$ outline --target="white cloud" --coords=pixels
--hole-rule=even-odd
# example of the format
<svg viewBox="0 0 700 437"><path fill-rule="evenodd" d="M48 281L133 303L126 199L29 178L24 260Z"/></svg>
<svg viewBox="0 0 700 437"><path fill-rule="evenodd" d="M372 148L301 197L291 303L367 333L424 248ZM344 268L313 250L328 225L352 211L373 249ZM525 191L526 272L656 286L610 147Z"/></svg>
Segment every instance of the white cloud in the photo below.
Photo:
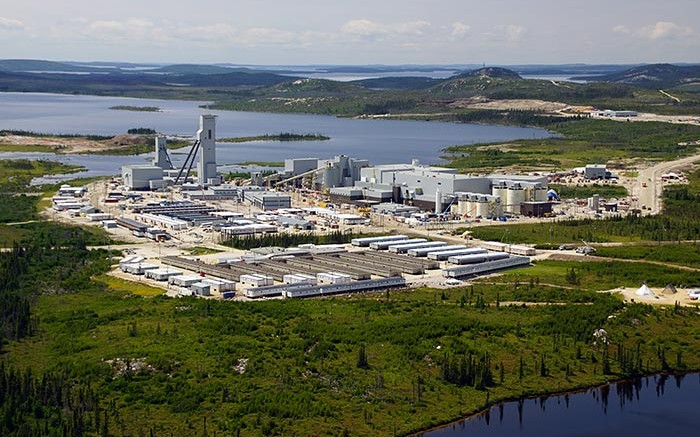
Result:
<svg viewBox="0 0 700 437"><path fill-rule="evenodd" d="M642 28L640 32L642 36L644 36L652 40L674 39L686 37L693 33L693 29L689 27L681 26L675 23L666 21L659 21L653 25Z"/></svg>
<svg viewBox="0 0 700 437"><path fill-rule="evenodd" d="M236 28L226 23L216 23L209 25L203 25L191 26L185 25L173 26L173 30L172 37L174 38L200 42L227 42L235 39L236 35Z"/></svg>
<svg viewBox="0 0 700 437"><path fill-rule="evenodd" d="M274 28L260 27L256 27L245 30L242 35L240 42L244 42L253 45L277 44L282 45L289 44L299 40L299 35L294 32Z"/></svg>
<svg viewBox="0 0 700 437"><path fill-rule="evenodd" d="M358 19L348 21L342 25L341 30L345 34L362 37L393 36L391 35L410 36L422 36L431 25L429 22L423 20L385 24L365 19Z"/></svg>
<svg viewBox="0 0 700 437"><path fill-rule="evenodd" d="M523 37L527 30L523 27L518 25L508 25L506 26L499 26L498 30L502 31L508 41L513 42L519 41Z"/></svg>
<svg viewBox="0 0 700 437"><path fill-rule="evenodd" d="M136 18L131 18L125 21L107 20L100 20L91 22L86 26L82 32L85 37L104 40L158 42L165 42L170 40L163 29L150 21Z"/></svg>
<svg viewBox="0 0 700 437"><path fill-rule="evenodd" d="M454 38L461 38L465 36L469 31L471 27L459 21L455 21L457 22L452 23L452 27L451 36Z"/></svg>
<svg viewBox="0 0 700 437"><path fill-rule="evenodd" d="M624 34L628 34L631 32L628 27L627 27L623 25L618 25L614 27L613 26L612 31L615 33Z"/></svg>
<svg viewBox="0 0 700 437"><path fill-rule="evenodd" d="M24 24L23 22L19 20L1 17L0 18L0 29L5 30L19 30L24 28Z"/></svg>
<svg viewBox="0 0 700 437"><path fill-rule="evenodd" d="M503 41L511 43L514 43L519 41L523 38L527 31L525 27L518 25L512 25L498 25L494 27L494 31L485 33L484 35L485 39L493 41Z"/></svg>

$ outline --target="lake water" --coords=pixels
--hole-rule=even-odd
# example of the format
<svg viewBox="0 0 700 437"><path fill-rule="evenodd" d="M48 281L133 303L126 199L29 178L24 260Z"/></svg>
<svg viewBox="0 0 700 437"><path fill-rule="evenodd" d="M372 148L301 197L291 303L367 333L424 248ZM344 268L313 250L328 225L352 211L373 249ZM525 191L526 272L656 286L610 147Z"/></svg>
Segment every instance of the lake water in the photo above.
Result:
<svg viewBox="0 0 700 437"><path fill-rule="evenodd" d="M286 158L305 157L327 158L341 154L368 159L374 164L409 162L411 158L418 158L424 163L440 163L441 148L453 145L549 137L550 133L542 129L450 123L390 120L364 120L315 115L241 112L231 111L209 111L201 107L205 102L28 93L0 93L0 129L25 130L44 133L110 135L126 133L128 129L138 127L151 128L168 135L193 136L198 127L198 115L208 112L217 114L217 136L221 138L272 134L281 132L304 133L319 133L332 137L329 141L227 143L217 143L217 159L220 165L251 161L282 161ZM83 165L92 170L92 174L117 174L121 165L146 161L150 155L134 157L110 156L72 156L45 154L0 153L0 159L21 157L53 159ZM117 105L144 106L156 106L162 108L163 112L141 112L109 110ZM179 162L188 149L179 149L173 157Z"/></svg>
<svg viewBox="0 0 700 437"><path fill-rule="evenodd" d="M511 402L496 406L482 414L440 429L424 433L424 437L456 437L471 436L504 437L508 436L527 437L567 436L618 437L624 436L643 437L675 436L673 437L700 436L696 415L700 409L700 374L690 374L683 376L655 376L617 383L579 393Z"/></svg>

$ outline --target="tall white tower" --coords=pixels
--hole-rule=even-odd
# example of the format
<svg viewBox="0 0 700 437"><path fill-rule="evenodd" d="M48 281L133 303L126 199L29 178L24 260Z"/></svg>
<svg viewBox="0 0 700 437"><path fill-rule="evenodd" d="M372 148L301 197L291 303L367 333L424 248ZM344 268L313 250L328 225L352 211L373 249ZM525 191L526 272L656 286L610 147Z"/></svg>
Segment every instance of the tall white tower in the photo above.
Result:
<svg viewBox="0 0 700 437"><path fill-rule="evenodd" d="M219 185L221 180L217 177L216 158L216 143L215 145L216 134L215 130L216 124L216 116L212 115L200 115L200 126L197 132L197 138L200 142L201 155L197 167L199 184L203 186L206 185Z"/></svg>
<svg viewBox="0 0 700 437"><path fill-rule="evenodd" d="M152 165L168 170L172 168L168 157L167 150L167 141L165 136L157 136L155 139L155 158Z"/></svg>

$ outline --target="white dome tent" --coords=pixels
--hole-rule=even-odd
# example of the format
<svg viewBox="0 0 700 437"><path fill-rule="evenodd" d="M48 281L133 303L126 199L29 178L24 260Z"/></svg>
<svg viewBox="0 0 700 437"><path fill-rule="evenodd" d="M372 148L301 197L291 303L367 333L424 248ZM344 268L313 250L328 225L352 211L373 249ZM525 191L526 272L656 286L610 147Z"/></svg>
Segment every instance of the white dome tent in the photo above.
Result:
<svg viewBox="0 0 700 437"><path fill-rule="evenodd" d="M655 297L655 295L653 291L644 283L636 292L636 295L642 297Z"/></svg>

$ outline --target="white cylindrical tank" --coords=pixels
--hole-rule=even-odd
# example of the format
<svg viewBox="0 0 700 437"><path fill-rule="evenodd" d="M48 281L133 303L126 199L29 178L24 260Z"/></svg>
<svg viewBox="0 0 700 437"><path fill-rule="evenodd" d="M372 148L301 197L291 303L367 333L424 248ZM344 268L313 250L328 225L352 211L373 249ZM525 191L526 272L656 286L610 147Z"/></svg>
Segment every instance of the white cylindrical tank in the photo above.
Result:
<svg viewBox="0 0 700 437"><path fill-rule="evenodd" d="M440 189L436 189L435 200L435 213L439 215L442 211L442 194Z"/></svg>
<svg viewBox="0 0 700 437"><path fill-rule="evenodd" d="M541 186L539 186L535 188L535 199L533 199L537 202L543 202L548 200L548 191L547 187Z"/></svg>
<svg viewBox="0 0 700 437"><path fill-rule="evenodd" d="M501 198L502 202L505 202L507 194L507 182L505 181L500 181L492 186L492 194L497 197Z"/></svg>
<svg viewBox="0 0 700 437"><path fill-rule="evenodd" d="M482 217L484 218L489 216L489 201L487 197L485 196L480 196L480 197L476 205L476 216Z"/></svg>
<svg viewBox="0 0 700 437"><path fill-rule="evenodd" d="M516 214L520 214L520 209L521 203L525 201L525 192L520 185L516 183L512 186L508 188L506 200L505 211L511 213Z"/></svg>

